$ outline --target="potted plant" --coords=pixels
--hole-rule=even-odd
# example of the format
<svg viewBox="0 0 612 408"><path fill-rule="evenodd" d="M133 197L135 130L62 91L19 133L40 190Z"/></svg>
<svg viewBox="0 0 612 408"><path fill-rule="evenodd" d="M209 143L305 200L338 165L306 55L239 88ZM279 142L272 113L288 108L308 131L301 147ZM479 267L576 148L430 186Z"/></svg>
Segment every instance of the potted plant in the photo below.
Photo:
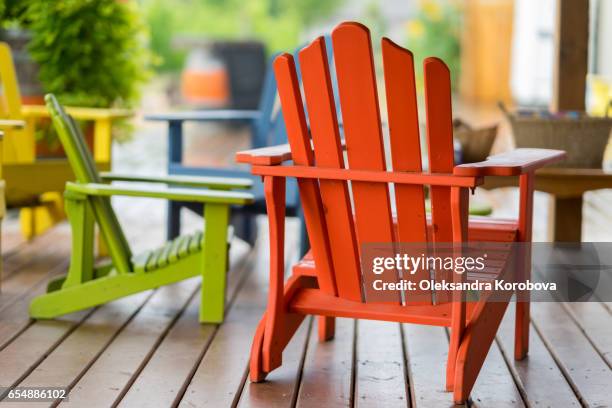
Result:
<svg viewBox="0 0 612 408"><path fill-rule="evenodd" d="M133 1L99 0L76 1L68 0L24 0L5 2L3 12L3 27L17 27L28 32L30 37L26 49L31 59L38 67L38 76L42 91L54 93L63 104L75 106L106 108L126 108L138 101L140 87L148 77L152 59L147 47L146 31ZM42 125L37 137L51 147L58 144L52 130ZM120 129L126 129L125 123Z"/></svg>

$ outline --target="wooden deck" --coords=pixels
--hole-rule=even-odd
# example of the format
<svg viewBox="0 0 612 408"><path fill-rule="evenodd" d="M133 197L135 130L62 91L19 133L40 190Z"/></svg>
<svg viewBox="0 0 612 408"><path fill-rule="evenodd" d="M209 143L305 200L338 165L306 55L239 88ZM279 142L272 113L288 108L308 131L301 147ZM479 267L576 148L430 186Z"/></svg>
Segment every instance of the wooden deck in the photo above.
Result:
<svg viewBox="0 0 612 408"><path fill-rule="evenodd" d="M446 407L452 405L451 394L443 391L448 335L444 328L338 319L335 341L319 343L311 321L307 320L286 350L282 367L271 374L264 384L249 384L247 363L252 335L266 304L267 276L266 240L264 235L253 251L240 241L232 246L226 322L221 325L200 325L197 320L199 282L197 278L126 298L95 309L73 314L53 321L30 321L27 314L28 302L43 290L48 279L67 270L69 250L69 229L63 224L31 243L20 242L14 221L5 222L3 247L4 279L0 301L0 386L51 386L70 387L69 401L59 405L98 407L118 406L133 407L231 407L318 407L343 406L404 407ZM512 359L513 319L507 315L472 394L471 407L527 407L612 406L612 305L600 303L564 304L541 303L533 305L531 351L527 360L518 363ZM295 234L289 234L287 251L290 259L295 257ZM147 243L147 228L139 232L141 245ZM13 403L16 407L39 406L34 404Z"/></svg>

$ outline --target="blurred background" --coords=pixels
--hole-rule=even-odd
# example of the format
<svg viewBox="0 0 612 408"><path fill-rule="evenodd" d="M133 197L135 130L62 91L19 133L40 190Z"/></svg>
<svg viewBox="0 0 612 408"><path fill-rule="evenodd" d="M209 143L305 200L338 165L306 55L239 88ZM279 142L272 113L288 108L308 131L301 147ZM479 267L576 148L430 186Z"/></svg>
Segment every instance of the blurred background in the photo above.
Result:
<svg viewBox="0 0 612 408"><path fill-rule="evenodd" d="M562 63L555 46L565 38L559 28L559 0L246 0L102 0L90 1L0 0L1 38L12 46L23 101L37 103L45 92L55 92L63 103L80 106L134 108L135 119L114 124L113 169L165 174L167 166L167 129L162 123L143 120L145 114L188 109L258 109L269 58L279 52L291 52L316 36L327 34L342 20L360 21L371 29L377 64L380 68L380 37L386 36L415 53L418 85L422 83L421 61L431 55L445 60L451 71L454 94L455 135L464 152L463 160L484 158L491 152L505 151L518 143L507 118L513 114L544 118L564 112L585 111L592 116L606 116L612 96L612 0L592 0L587 3L586 38L576 46L586 52L584 94L578 96L578 106L559 106L558 70L573 65L571 59ZM249 127L237 125L185 123L184 162L193 165L232 166L234 151L250 146ZM583 240L610 240L609 222L610 189L585 193ZM475 198L491 208L493 215L502 216L516 214L512 188L479 192ZM536 205L535 240L550 239L546 221L550 210L550 197L540 192ZM566 12L565 33L581 30ZM609 166L604 144L596 148L603 167ZM36 135L42 142L53 145L53 135L42 130ZM479 133L477 147L468 143L461 133ZM384 88L380 77L379 95L384 106ZM156 208L163 213L163 205L155 203ZM164 217L151 217L161 223ZM566 40L580 42L580 37Z"/></svg>

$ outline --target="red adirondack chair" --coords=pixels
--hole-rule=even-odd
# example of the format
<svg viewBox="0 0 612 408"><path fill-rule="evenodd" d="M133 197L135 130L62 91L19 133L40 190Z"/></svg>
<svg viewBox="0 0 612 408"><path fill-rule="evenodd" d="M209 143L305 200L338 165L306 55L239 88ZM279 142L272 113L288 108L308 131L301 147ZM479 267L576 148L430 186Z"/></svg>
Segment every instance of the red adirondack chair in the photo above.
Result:
<svg viewBox="0 0 612 408"><path fill-rule="evenodd" d="M453 298L444 303L414 304L408 298L391 303L365 303L360 256L361 244L387 242L465 242L469 240L513 242L531 242L534 170L562 159L565 152L540 149L522 149L492 157L485 162L453 166L451 95L449 70L441 60L429 57L424 63L429 172L422 172L413 60L412 54L384 37L382 45L390 138L391 158L385 157L370 35L367 27L349 21L340 25L331 33L343 120L344 146L339 131L324 39L318 38L298 54L309 121L307 125L294 59L289 53L276 58L274 66L289 141L287 145L237 152L236 161L252 164L252 173L263 176L269 221L270 239L270 288L267 309L257 329L251 350L250 375L252 381L262 381L269 372L281 364L282 352L307 314L319 316L319 337L321 341L333 338L335 317L370 319L451 327L451 332L446 375L447 390L453 390L455 402L463 402L468 397L509 302L483 302L469 304ZM471 220L468 214L469 191L483 182L483 176L520 176L520 213L517 221ZM312 252L294 266L291 278L284 280L284 186L287 177L297 177ZM515 359L523 359L528 349L529 303L524 301L516 304ZM431 217L426 216L424 189L430 187ZM395 210L393 215L389 188L392 183L395 190ZM391 160L393 171L387 171L386 160ZM343 148L349 163L344 162ZM525 273L530 273L526 262Z"/></svg>

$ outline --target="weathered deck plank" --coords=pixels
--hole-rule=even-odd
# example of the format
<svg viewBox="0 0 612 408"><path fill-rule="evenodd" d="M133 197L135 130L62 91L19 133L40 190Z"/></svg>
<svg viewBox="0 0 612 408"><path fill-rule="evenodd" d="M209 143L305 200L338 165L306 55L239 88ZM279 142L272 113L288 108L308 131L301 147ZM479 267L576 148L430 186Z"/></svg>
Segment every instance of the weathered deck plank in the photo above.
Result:
<svg viewBox="0 0 612 408"><path fill-rule="evenodd" d="M141 364L146 360L147 354L156 349L156 342L178 315L191 297L195 294L199 286L195 278L158 289L151 298L95 360L78 381L71 391L69 402L64 405L77 406L91 405L103 407L112 405L115 399L129 383L131 378L138 370Z"/></svg>
<svg viewBox="0 0 612 408"><path fill-rule="evenodd" d="M65 339L92 311L84 311L65 316L59 319L48 321L41 321L31 326L19 336L18 341L14 341L8 344L0 353L0 384L8 386L14 386L20 382L36 368L50 352L62 343Z"/></svg>
<svg viewBox="0 0 612 408"><path fill-rule="evenodd" d="M406 371L400 324L385 322L360 320L357 327L356 375L355 384L355 406L364 407L404 407L408 404Z"/></svg>
<svg viewBox="0 0 612 408"><path fill-rule="evenodd" d="M22 296L15 300L15 302L0 312L0 349L6 347L11 341L28 327L32 322L29 316L29 304L33 298L46 292L46 280L36 284ZM55 266L49 274L49 278L57 276L66 271L67 263L68 262Z"/></svg>
<svg viewBox="0 0 612 408"><path fill-rule="evenodd" d="M21 235L19 231L18 226L13 222L6 222L6 220L1 220L0 222L1 224L0 229L2 237L1 242L1 250L2 256L8 258L23 249L28 243Z"/></svg>
<svg viewBox="0 0 612 408"><path fill-rule="evenodd" d="M578 407L580 404L571 388L566 381L562 373L542 341L538 333L531 326L530 339L530 349L527 358L518 362L514 358L514 304L510 304L497 335L497 342L524 398L529 406L548 407Z"/></svg>
<svg viewBox="0 0 612 408"><path fill-rule="evenodd" d="M491 347L471 394L471 406L480 408L493 407L501 408L520 407L524 407L525 405L504 358L497 343L494 342Z"/></svg>
<svg viewBox="0 0 612 408"><path fill-rule="evenodd" d="M82 406L86 403L93 403L97 406L110 406L123 396L174 324L188 306L196 309L199 305L198 290L200 286L198 277L169 287L159 288L160 296L154 296L121 332L79 381L71 392L69 402L65 405ZM232 270L229 277L228 288L228 299L233 295L240 279L240 272L246 256L246 248L236 249L234 245L230 257L232 263L238 271Z"/></svg>
<svg viewBox="0 0 612 408"><path fill-rule="evenodd" d="M179 405L181 407L225 407L233 405L239 397L239 393L245 381L251 340L253 334L264 309L260 300L249 296L249 286L254 283L250 280L239 294L224 322L219 328L200 363L183 396Z"/></svg>
<svg viewBox="0 0 612 408"><path fill-rule="evenodd" d="M410 390L412 407L449 407L454 405L451 393L445 391L445 375L448 347L448 338L443 327L439 327L402 324L404 333L408 371L410 379Z"/></svg>
<svg viewBox="0 0 612 408"><path fill-rule="evenodd" d="M125 394L119 397L115 402L120 402L120 406L169 406L179 401L184 391L186 379L190 378L198 361L207 349L211 339L217 329L217 325L207 324L203 325L198 323L199 298L195 296L177 321L170 329L154 351ZM240 288L245 274L249 274L253 261L253 253L244 260L235 266L237 270L230 273L227 300L230 303ZM174 374L171 378L159 374L168 370Z"/></svg>
<svg viewBox="0 0 612 408"><path fill-rule="evenodd" d="M601 303L593 302L576 302L574 303L566 303L563 305L572 318L605 361L610 368L612 368L612 316L608 311Z"/></svg>
<svg viewBox="0 0 612 408"><path fill-rule="evenodd" d="M186 379L193 370L193 366L209 342L210 338L216 327L212 325L194 325L198 318L199 301L194 297L185 311L157 347L152 356L120 401L120 406L135 407L156 406L151 402L156 401L157 406L171 406L177 397ZM167 376L163 373L173 373Z"/></svg>
<svg viewBox="0 0 612 408"><path fill-rule="evenodd" d="M40 386L59 387L71 387L113 339L122 328L145 303L151 296L151 292L144 292L112 302L97 309L56 347L50 351L49 355L25 378L18 385L22 387L36 387ZM48 403L44 403L39 406L48 406Z"/></svg>
<svg viewBox="0 0 612 408"><path fill-rule="evenodd" d="M549 302L532 304L532 320L536 329L549 350L562 370L566 379L570 384L582 402L589 406L608 406L612 404L612 397L610 391L612 387L612 372L604 361L564 309L561 304Z"/></svg>
<svg viewBox="0 0 612 408"><path fill-rule="evenodd" d="M316 330L312 330L303 369L301 386L297 398L297 407L342 407L351 406L353 399L354 380L353 375L354 369L355 321L348 319L336 319L336 325L335 336L333 340L322 343L318 341Z"/></svg>
<svg viewBox="0 0 612 408"><path fill-rule="evenodd" d="M313 329L310 317L300 327L292 339L283 353L283 365L269 374L265 382L256 384L247 380L241 395L238 406L244 408L273 408L290 407L294 405L296 399L305 355L310 334Z"/></svg>
<svg viewBox="0 0 612 408"><path fill-rule="evenodd" d="M55 229L49 234L34 240L29 244L22 247L22 251L13 254L9 257L9 261L5 267L5 272L0 299L0 351L4 348L18 335L26 329L31 323L28 313L29 303L36 296L45 292L48 280L66 271L68 263L69 246L65 229ZM57 240L57 245L49 246Z"/></svg>
<svg viewBox="0 0 612 408"><path fill-rule="evenodd" d="M49 234L36 239L29 245L25 245L22 251L15 253L7 259L3 256L3 269L2 294L0 298L0 314L5 309L15 303L25 294L38 285L47 283L50 277L58 273L58 268L63 271L67 268L70 243L68 238L64 231L54 231L53 235ZM18 273L26 269L28 273Z"/></svg>

